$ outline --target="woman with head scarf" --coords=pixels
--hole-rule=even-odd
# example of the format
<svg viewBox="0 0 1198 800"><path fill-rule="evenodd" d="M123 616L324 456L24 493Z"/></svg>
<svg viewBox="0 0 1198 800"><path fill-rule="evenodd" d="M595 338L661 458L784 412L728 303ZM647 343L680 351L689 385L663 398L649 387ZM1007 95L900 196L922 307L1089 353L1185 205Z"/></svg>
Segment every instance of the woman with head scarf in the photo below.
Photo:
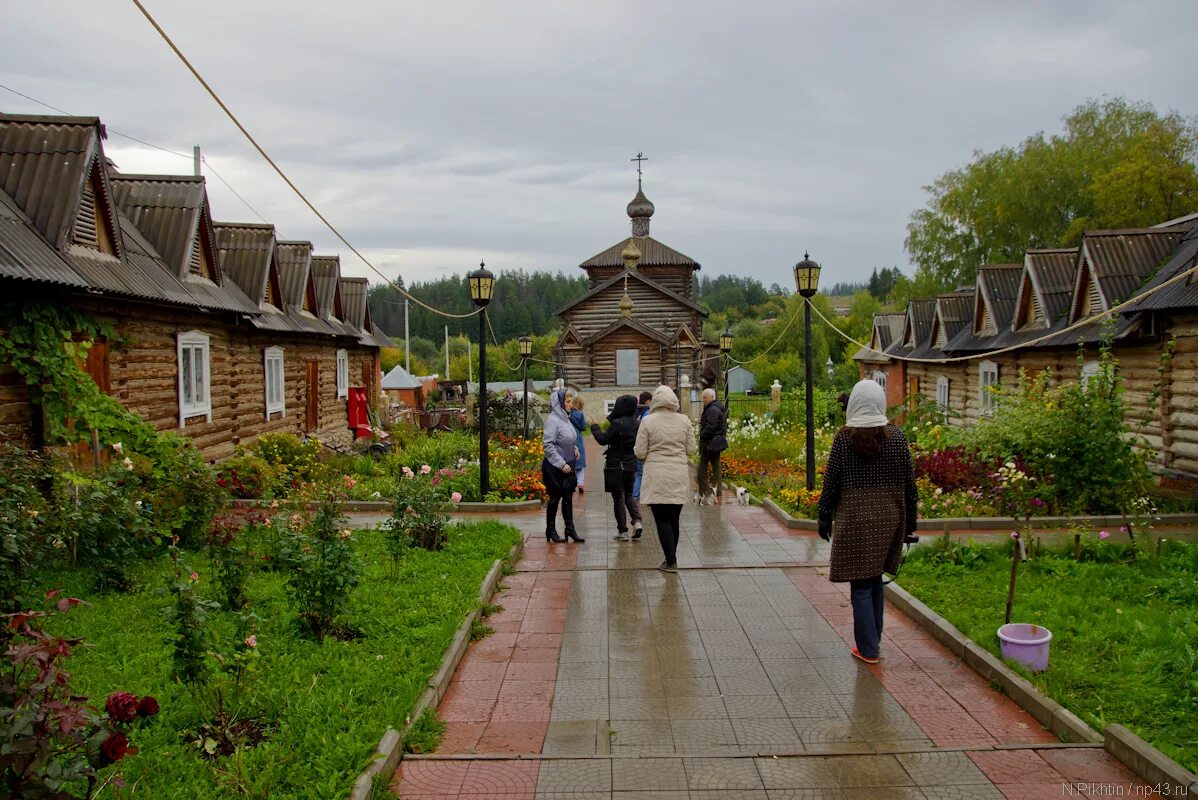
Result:
<svg viewBox="0 0 1198 800"><path fill-rule="evenodd" d="M606 445L604 472L605 486L612 497L617 528L616 540L628 541L628 521L630 517L634 531L632 539L641 539L643 525L639 506L632 493L637 471L637 460L633 450L639 428L639 420L637 416L637 398L632 395L621 395L616 400L608 417L609 425L605 432L595 421L591 421L592 436L599 445ZM609 482L609 474L612 478L619 477L617 484Z"/></svg>
<svg viewBox="0 0 1198 800"><path fill-rule="evenodd" d="M896 573L899 566L904 536L916 529L917 495L910 451L904 434L887 420L885 389L868 378L855 384L846 407L846 425L835 436L825 470L819 505L818 535L832 542L830 581L850 582L855 644L851 654L869 664L878 663L883 622L882 572Z"/></svg>
<svg viewBox="0 0 1198 800"><path fill-rule="evenodd" d="M577 491L584 494L585 476L587 462L583 432L587 430L587 422L583 412L584 404L582 397L575 393L571 395L573 407L568 416L571 423L576 429L576 445L579 455L574 467L577 478Z"/></svg>
<svg viewBox="0 0 1198 800"><path fill-rule="evenodd" d="M693 426L689 418L678 412L679 402L674 392L667 386L662 385L654 391L650 404L650 414L641 421L634 448L635 456L644 461L643 478L640 499L649 506L653 515L665 561L657 569L672 573L677 573L676 551L679 538L679 524L680 514L690 495L689 456L697 452L698 448Z"/></svg>
<svg viewBox="0 0 1198 800"><path fill-rule="evenodd" d="M585 541L575 530L572 505L576 478L574 469L579 453L576 443L576 431L568 416L572 408L572 397L563 390L556 390L551 395L551 412L545 421L543 433L544 459L542 463L542 478L548 497L546 523L546 540L552 542L562 542L556 531L557 510L560 504L565 528L564 532L566 538L579 543Z"/></svg>

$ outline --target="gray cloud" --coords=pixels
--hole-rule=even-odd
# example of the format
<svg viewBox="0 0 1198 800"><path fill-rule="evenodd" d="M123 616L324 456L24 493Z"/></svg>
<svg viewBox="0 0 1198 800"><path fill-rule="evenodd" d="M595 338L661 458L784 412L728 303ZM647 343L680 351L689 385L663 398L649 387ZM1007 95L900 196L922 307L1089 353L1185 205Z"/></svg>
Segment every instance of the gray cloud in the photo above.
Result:
<svg viewBox="0 0 1198 800"><path fill-rule="evenodd" d="M648 152L645 189L657 206L653 235L702 262L705 274L739 273L786 285L790 266L806 249L825 263L830 281L863 279L874 266L906 265L902 244L908 215L925 201L920 187L980 150L1015 143L1038 130L1057 130L1061 116L1091 96L1124 95L1188 114L1196 112L1189 39L1198 15L1192 0L1149 2L876 3L762 2L565 3L531 2L378 3L355 0L334 4L215 0L202 9L157 1L148 6L232 109L329 218L390 275L402 272L407 281L469 270L483 256L495 268L568 269L627 234L624 207L636 188L631 155ZM348 273L368 274L264 164L130 4L59 0L52 13L27 2L7 11L0 39L0 82L77 114L98 114L110 127L186 154L198 142L214 168L287 238L310 239L325 252L341 252ZM108 152L125 171L187 172L190 163L112 136ZM218 219L254 219L254 215L216 179L209 184ZM0 109L38 113L40 108L0 91Z"/></svg>

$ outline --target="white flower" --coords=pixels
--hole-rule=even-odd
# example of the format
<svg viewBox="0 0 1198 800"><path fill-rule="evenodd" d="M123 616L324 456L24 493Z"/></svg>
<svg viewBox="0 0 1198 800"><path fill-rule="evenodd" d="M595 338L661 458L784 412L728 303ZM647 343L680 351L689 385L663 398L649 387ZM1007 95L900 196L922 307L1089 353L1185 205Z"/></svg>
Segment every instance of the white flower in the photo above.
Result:
<svg viewBox="0 0 1198 800"><path fill-rule="evenodd" d="M123 446L121 442L117 442L112 445L112 449L118 454L123 453Z"/></svg>
<svg viewBox="0 0 1198 800"><path fill-rule="evenodd" d="M133 463L129 457L125 457L121 463L127 471L133 471L134 467Z"/></svg>
<svg viewBox="0 0 1198 800"><path fill-rule="evenodd" d="M141 508L143 507L143 501L138 499L135 503L136 507Z"/></svg>

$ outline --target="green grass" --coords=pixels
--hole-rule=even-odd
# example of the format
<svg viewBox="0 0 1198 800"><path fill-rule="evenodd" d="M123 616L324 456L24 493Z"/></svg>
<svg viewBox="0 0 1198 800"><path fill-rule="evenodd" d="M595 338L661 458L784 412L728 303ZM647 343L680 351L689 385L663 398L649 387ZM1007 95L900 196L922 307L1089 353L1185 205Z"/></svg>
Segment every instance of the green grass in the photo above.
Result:
<svg viewBox="0 0 1198 800"><path fill-rule="evenodd" d="M92 603L61 618L63 631L88 641L68 662L75 689L102 707L105 696L116 689L157 696L163 712L131 737L140 752L120 764L129 785L122 797L157 799L258 797L331 799L346 797L387 727L401 728L416 698L436 669L462 618L478 605L478 590L495 559L504 557L520 537L517 529L488 521L451 527L448 547L440 552L412 550L393 577L380 533L361 530L355 546L366 567L353 595L347 621L365 633L361 640L316 642L301 635L280 573L255 573L248 590L254 612L262 618L257 637L262 662L255 686L256 706L280 723L268 741L236 758L204 762L179 733L201 722L188 691L171 680L167 622L162 614L169 598L156 591L171 568L165 559L144 565L137 575L139 589L132 594L96 596L88 590L91 576L81 571L51 576L50 582ZM196 553L187 562L201 574L201 586L211 589L207 559Z"/></svg>
<svg viewBox="0 0 1198 800"><path fill-rule="evenodd" d="M1169 544L1160 558L1145 556L1130 562L1127 547L1090 543L1078 563L1071 555L1047 553L1020 566L1012 621L1041 624L1053 632L1049 670L1035 676L1019 670L1044 691L1100 731L1109 723L1121 723L1187 768L1198 771L1198 545ZM917 549L902 569L899 583L988 650L1000 654L996 631L1003 621L1010 567L1009 548L960 547L954 554L936 546Z"/></svg>

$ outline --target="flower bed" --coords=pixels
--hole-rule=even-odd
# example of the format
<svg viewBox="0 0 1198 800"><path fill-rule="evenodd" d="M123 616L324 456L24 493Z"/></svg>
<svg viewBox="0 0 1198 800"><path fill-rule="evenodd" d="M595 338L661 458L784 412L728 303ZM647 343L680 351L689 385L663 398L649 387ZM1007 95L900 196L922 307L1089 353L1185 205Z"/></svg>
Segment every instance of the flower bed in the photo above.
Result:
<svg viewBox="0 0 1198 800"><path fill-rule="evenodd" d="M150 723L141 723L134 740L140 752L126 756L120 765L129 784L148 797L174 797L185 786L187 796L226 798L248 796L345 798L387 727L399 727L437 666L461 619L478 604L478 587L496 558L504 558L519 538L518 530L492 522L450 525L444 550L407 549L397 560L380 531L343 532L333 537L344 542L357 568L356 589L348 595L339 621L348 635L318 640L297 624L297 598L288 572L253 567L245 579L246 608L238 612L209 607L207 619L217 638L205 632L200 640L205 650L225 648L229 665L240 662L252 665L232 691L226 682L224 703L239 708L239 719L260 722L261 740L222 756L205 728L204 698L171 676L179 645L175 625L163 612L178 605L157 588L177 581L201 603L225 597L216 566L208 552L180 552L179 560L189 565L177 580L169 558L141 564L135 569L135 590L127 594L96 595L89 570L60 571L42 575L42 582L88 601L54 623L54 633L85 638L89 646L77 649L68 662L76 691L101 700L115 689L156 696L162 712ZM285 514L268 527L261 526L249 552L263 550L289 524ZM252 612L253 632L243 636L246 615Z"/></svg>

